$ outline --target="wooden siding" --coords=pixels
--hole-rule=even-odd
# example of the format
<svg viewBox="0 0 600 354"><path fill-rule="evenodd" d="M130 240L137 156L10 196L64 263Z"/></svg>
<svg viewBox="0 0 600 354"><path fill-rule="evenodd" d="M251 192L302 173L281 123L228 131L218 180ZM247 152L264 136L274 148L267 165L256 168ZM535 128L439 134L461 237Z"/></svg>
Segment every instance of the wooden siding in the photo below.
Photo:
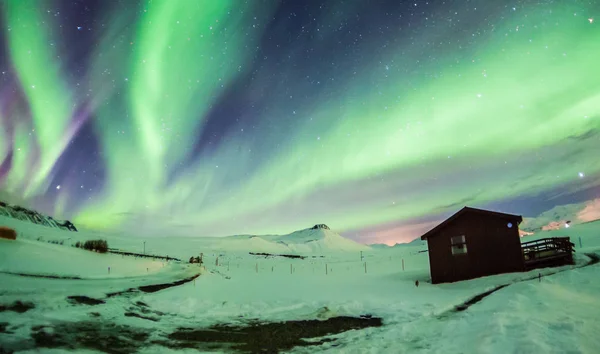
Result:
<svg viewBox="0 0 600 354"><path fill-rule="evenodd" d="M517 221L481 213L466 212L427 238L429 253L432 283L450 282L509 272L519 272L525 269L521 248ZM451 248L451 237L465 235L467 250L466 254L453 255ZM512 227L508 227L508 222L512 222Z"/></svg>

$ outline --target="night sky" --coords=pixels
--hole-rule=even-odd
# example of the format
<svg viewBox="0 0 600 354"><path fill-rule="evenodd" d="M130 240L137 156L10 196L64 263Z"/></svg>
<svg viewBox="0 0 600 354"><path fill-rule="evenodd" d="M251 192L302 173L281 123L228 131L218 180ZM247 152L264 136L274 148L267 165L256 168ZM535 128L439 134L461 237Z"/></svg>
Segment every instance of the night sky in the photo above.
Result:
<svg viewBox="0 0 600 354"><path fill-rule="evenodd" d="M132 235L213 235L286 233L322 222L344 235L366 243L406 241L416 237L433 223L467 205L532 216L558 205L600 197L600 1L528 1L482 0L468 1L414 1L135 0L0 0L0 199L29 206L48 214L71 219L79 226L125 230Z"/></svg>

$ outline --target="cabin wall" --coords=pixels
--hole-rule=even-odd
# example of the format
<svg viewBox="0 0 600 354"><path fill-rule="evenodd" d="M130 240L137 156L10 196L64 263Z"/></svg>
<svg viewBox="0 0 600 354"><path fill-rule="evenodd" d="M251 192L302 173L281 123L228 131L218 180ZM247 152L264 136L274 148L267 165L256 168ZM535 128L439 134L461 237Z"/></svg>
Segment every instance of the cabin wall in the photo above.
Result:
<svg viewBox="0 0 600 354"><path fill-rule="evenodd" d="M509 272L524 271L524 262L522 254L517 222L512 220L512 228L508 227L509 220L491 215L476 213L468 213L461 216L433 235L428 238L431 273L433 283L450 282ZM453 255L451 248L451 237L465 235L467 250L467 254Z"/></svg>

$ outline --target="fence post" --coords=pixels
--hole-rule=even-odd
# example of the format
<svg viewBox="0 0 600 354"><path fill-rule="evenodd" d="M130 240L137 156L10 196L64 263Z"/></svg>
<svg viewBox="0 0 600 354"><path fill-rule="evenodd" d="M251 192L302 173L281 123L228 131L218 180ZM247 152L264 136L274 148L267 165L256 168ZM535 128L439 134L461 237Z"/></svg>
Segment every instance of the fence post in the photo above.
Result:
<svg viewBox="0 0 600 354"><path fill-rule="evenodd" d="M258 263L256 263L255 270L256 268L256 273L258 273Z"/></svg>
<svg viewBox="0 0 600 354"><path fill-rule="evenodd" d="M404 259L402 259L402 270L404 271L405 270Z"/></svg>
<svg viewBox="0 0 600 354"><path fill-rule="evenodd" d="M365 261L364 263L365 275L367 272L367 264Z"/></svg>
<svg viewBox="0 0 600 354"><path fill-rule="evenodd" d="M292 264L290 264L290 274L292 274Z"/></svg>
<svg viewBox="0 0 600 354"><path fill-rule="evenodd" d="M581 249L582 247L582 241L580 236L579 238L579 243Z"/></svg>
<svg viewBox="0 0 600 354"><path fill-rule="evenodd" d="M108 274L110 274L110 265L108 268Z"/></svg>
<svg viewBox="0 0 600 354"><path fill-rule="evenodd" d="M326 268L325 266L326 274L327 276L328 273L328 266L326 262Z"/></svg>

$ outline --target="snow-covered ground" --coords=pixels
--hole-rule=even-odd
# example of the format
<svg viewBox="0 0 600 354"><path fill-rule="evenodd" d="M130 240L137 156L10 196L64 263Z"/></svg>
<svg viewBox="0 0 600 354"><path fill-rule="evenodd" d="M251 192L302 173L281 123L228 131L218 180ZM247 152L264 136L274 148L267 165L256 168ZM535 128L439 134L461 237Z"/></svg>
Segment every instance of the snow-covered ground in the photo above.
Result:
<svg viewBox="0 0 600 354"><path fill-rule="evenodd" d="M0 312L0 330L3 322L6 330L0 332L0 348L33 350L31 336L39 326L54 326L58 323L82 323L101 321L152 331L146 347L135 349L141 352L156 353L175 351L151 342L181 327L200 328L218 324L246 323L250 319L277 321L309 319L370 314L383 319L384 327L348 331L332 336L337 340L314 347L294 348L293 352L370 353L596 353L600 351L600 283L600 264L580 268L566 267L500 275L456 283L430 285L428 256L420 243L384 249L357 248L350 251L335 250L335 244L319 243L327 247L305 247L272 249L272 245L282 240L288 244L310 241L306 232L297 237L268 236L260 238L245 236L224 239L155 238L146 240L146 252L155 254L169 255L185 259L203 252L206 271L198 266L114 255L103 255L78 249L35 241L39 236L46 240L106 238L110 246L140 253L143 248L143 239L129 239L123 235L103 235L96 233L70 233L1 218L0 223L16 228L21 236L17 241L0 241L0 271L77 276L82 280L32 278L0 273L0 305L8 305L18 300L32 302L36 307L24 313L9 311ZM544 237L569 235L576 245L578 266L590 260L584 253L600 253L600 221L525 237L523 241ZM197 280L153 293L136 293L108 298L106 294L144 285L170 282L201 273ZM293 251L308 257L304 259L252 256L243 248L254 243L271 251ZM511 285L496 292L463 312L451 311L455 306L484 291L509 282ZM95 306L72 304L66 298L73 295L86 296L106 301ZM139 301L147 305L146 319L127 315L139 307ZM541 273L550 274L540 280L523 280ZM315 240L337 240L321 232Z"/></svg>

